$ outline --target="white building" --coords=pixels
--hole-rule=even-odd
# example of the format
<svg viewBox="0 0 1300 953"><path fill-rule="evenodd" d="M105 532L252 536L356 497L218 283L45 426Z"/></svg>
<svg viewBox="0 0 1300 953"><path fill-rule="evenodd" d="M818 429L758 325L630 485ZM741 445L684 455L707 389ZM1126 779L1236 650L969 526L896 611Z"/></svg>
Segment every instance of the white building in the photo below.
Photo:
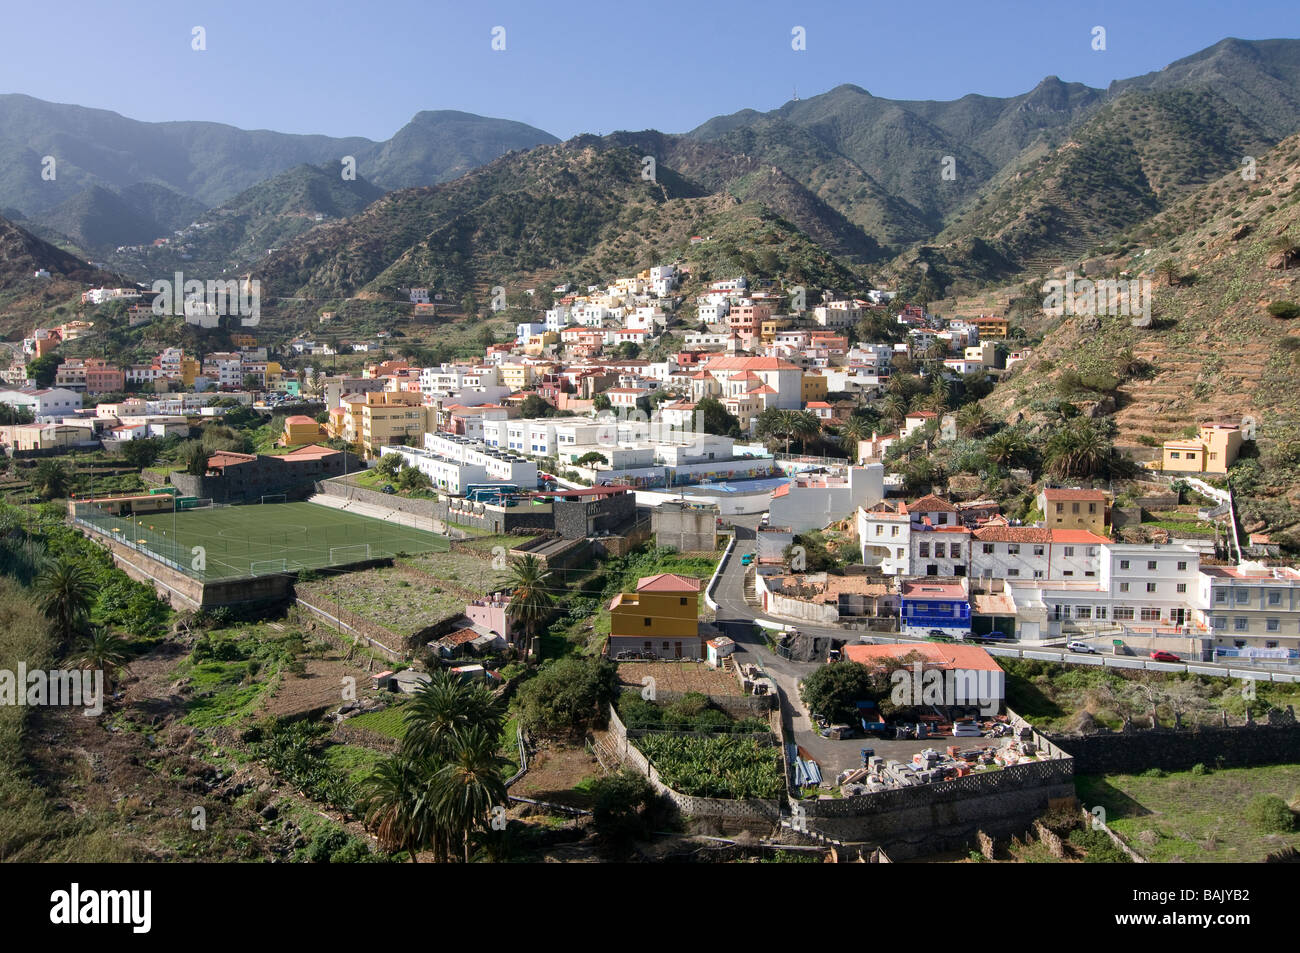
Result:
<svg viewBox="0 0 1300 953"><path fill-rule="evenodd" d="M1196 609L1198 620L1210 630L1216 651L1225 657L1270 658L1300 658L1300 572L1293 568L1269 567L1259 563L1246 562L1234 567L1210 566L1200 568L1197 588Z"/></svg>
<svg viewBox="0 0 1300 953"><path fill-rule="evenodd" d="M37 421L48 418L59 417L82 410L82 395L66 388L23 388L21 389L0 390L0 403L29 409Z"/></svg>

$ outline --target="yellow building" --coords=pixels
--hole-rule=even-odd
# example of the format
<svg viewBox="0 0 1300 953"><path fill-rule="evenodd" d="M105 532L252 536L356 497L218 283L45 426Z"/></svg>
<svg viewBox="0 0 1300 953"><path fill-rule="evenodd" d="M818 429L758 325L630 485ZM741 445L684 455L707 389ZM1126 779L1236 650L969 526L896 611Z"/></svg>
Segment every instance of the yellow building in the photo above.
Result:
<svg viewBox="0 0 1300 953"><path fill-rule="evenodd" d="M524 347L524 353L531 356L536 356L542 354L546 348L558 345L560 340L559 332L554 331L549 331L529 336Z"/></svg>
<svg viewBox="0 0 1300 953"><path fill-rule="evenodd" d="M615 597L610 605L611 619L609 650L611 657L617 657L620 652L659 658L702 658L702 640L700 635L698 602L701 585L700 580L669 573L640 578L635 593L622 593Z"/></svg>
<svg viewBox="0 0 1300 953"><path fill-rule="evenodd" d="M1208 423L1200 425L1197 437L1167 441L1162 446L1162 470L1172 472L1205 473L1215 475L1225 475L1238 456L1242 441L1242 436L1239 426Z"/></svg>
<svg viewBox="0 0 1300 953"><path fill-rule="evenodd" d="M413 446L422 446L424 433L436 430L436 408L423 406L421 394L414 392L380 391L367 393L361 408L361 440L366 457L377 456L380 447L404 443Z"/></svg>
<svg viewBox="0 0 1300 953"><path fill-rule="evenodd" d="M190 357L182 357L179 363L179 369L181 384L187 389L192 389L195 379L200 373L201 366L199 361Z"/></svg>
<svg viewBox="0 0 1300 953"><path fill-rule="evenodd" d="M760 333L761 341L765 346L773 343L778 332L789 329L793 324L793 320L788 316L779 316L764 318L760 324Z"/></svg>
<svg viewBox="0 0 1300 953"><path fill-rule="evenodd" d="M825 401L828 396L828 383L826 378L820 374L804 373L801 382L802 403L806 405L810 401Z"/></svg>
<svg viewBox="0 0 1300 953"><path fill-rule="evenodd" d="M296 415L285 418L285 429L280 442L284 446L298 446L314 444L326 436L324 429L314 418L304 415Z"/></svg>
<svg viewBox="0 0 1300 953"><path fill-rule="evenodd" d="M1105 537L1108 499L1104 491L1077 489L1048 489L1040 491L1036 503L1044 515L1044 526L1049 529L1084 530Z"/></svg>
<svg viewBox="0 0 1300 953"><path fill-rule="evenodd" d="M982 315L973 319L971 323L975 324L978 329L981 341L988 340L1005 340L1009 333L1009 322L1008 318L986 315Z"/></svg>
<svg viewBox="0 0 1300 953"><path fill-rule="evenodd" d="M256 346L256 336L247 333L238 332L230 334L230 338L232 345L238 347L252 347Z"/></svg>
<svg viewBox="0 0 1300 953"><path fill-rule="evenodd" d="M364 455L368 457L377 456L379 447L404 443L413 446L422 446L424 433L436 430L436 408L423 406L421 393L406 391L374 391L359 395L346 396L340 406L330 411L329 435L351 442L361 441Z"/></svg>
<svg viewBox="0 0 1300 953"><path fill-rule="evenodd" d="M503 364L498 368L503 385L510 388L512 392L527 389L534 382L536 369L534 365L528 364Z"/></svg>

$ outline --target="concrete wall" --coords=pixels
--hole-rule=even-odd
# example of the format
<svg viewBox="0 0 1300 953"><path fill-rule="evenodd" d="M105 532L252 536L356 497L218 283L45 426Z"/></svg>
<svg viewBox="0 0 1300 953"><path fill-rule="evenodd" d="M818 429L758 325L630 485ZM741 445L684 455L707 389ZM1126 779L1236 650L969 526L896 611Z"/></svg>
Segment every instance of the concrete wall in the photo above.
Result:
<svg viewBox="0 0 1300 953"><path fill-rule="evenodd" d="M177 609L211 608L216 606L282 602L292 597L293 576L284 574L229 580L201 581L170 567L146 554L114 540L90 527L78 524L79 530L108 549L116 565L132 578L153 586L160 597Z"/></svg>

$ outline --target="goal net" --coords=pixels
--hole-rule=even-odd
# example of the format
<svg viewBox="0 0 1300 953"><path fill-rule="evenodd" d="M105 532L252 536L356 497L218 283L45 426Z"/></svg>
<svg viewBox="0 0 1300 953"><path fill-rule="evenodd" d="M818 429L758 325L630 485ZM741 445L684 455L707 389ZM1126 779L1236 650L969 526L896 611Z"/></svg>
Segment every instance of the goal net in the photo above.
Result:
<svg viewBox="0 0 1300 953"><path fill-rule="evenodd" d="M209 509L214 507L214 502L212 498L199 498L192 500L181 500L179 508L183 510L196 509Z"/></svg>
<svg viewBox="0 0 1300 953"><path fill-rule="evenodd" d="M329 560L331 564L349 563L361 561L371 558L371 548L369 543L333 547L329 551Z"/></svg>
<svg viewBox="0 0 1300 953"><path fill-rule="evenodd" d="M261 504L274 503L283 503L287 502L287 494L280 493L278 494L266 494L261 496Z"/></svg>
<svg viewBox="0 0 1300 953"><path fill-rule="evenodd" d="M275 559L255 561L250 564L250 573L253 575L260 575L287 571L287 560L282 558L280 559Z"/></svg>

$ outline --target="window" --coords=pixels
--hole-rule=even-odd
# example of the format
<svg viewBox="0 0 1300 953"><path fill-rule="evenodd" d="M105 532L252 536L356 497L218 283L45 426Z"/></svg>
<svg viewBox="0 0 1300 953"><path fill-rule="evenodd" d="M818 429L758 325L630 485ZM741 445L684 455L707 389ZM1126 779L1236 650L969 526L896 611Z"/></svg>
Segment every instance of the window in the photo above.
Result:
<svg viewBox="0 0 1300 953"><path fill-rule="evenodd" d="M1089 503L1088 510L1089 514L1095 515L1096 511L1096 503Z"/></svg>
<svg viewBox="0 0 1300 953"><path fill-rule="evenodd" d="M1226 617L1220 616L1216 616L1212 618L1212 628L1217 629L1225 629L1227 626L1227 621Z"/></svg>
<svg viewBox="0 0 1300 953"><path fill-rule="evenodd" d="M989 543L983 543L982 546L982 552L985 554L990 554L994 553L995 548L993 544Z"/></svg>
<svg viewBox="0 0 1300 953"><path fill-rule="evenodd" d="M662 648L665 653L669 651L670 643L667 641L662 641Z"/></svg>
<svg viewBox="0 0 1300 953"><path fill-rule="evenodd" d="M1108 607L1104 605L1095 606L1095 618L1099 620L1103 620L1107 618Z"/></svg>
<svg viewBox="0 0 1300 953"><path fill-rule="evenodd" d="M1187 585L1182 583L1176 584L1176 591L1179 593L1187 593Z"/></svg>
<svg viewBox="0 0 1300 953"><path fill-rule="evenodd" d="M1043 570L1034 570L1033 574L1034 578L1039 579L1043 578L1044 574Z"/></svg>
<svg viewBox="0 0 1300 953"><path fill-rule="evenodd" d="M643 624L646 628L652 625L652 621L649 617L643 618Z"/></svg>
<svg viewBox="0 0 1300 953"><path fill-rule="evenodd" d="M1142 608L1140 614L1141 621L1158 622L1161 617L1161 610L1157 608Z"/></svg>
<svg viewBox="0 0 1300 953"><path fill-rule="evenodd" d="M1085 577L1096 577L1096 572L1094 571L1085 571Z"/></svg>
<svg viewBox="0 0 1300 953"><path fill-rule="evenodd" d="M686 606L688 601L686 597L681 597L680 599L680 603L678 603L682 606Z"/></svg>
<svg viewBox="0 0 1300 953"><path fill-rule="evenodd" d="M923 542L918 544L918 556L928 558L929 556L929 542Z"/></svg>
<svg viewBox="0 0 1300 953"><path fill-rule="evenodd" d="M876 525L875 530L875 536L879 536L883 535L883 526L879 525Z"/></svg>
<svg viewBox="0 0 1300 953"><path fill-rule="evenodd" d="M1234 631L1247 631L1249 627L1249 620L1245 617L1234 617Z"/></svg>
<svg viewBox="0 0 1300 953"><path fill-rule="evenodd" d="M643 644L643 652L649 655L652 651L652 641L645 641Z"/></svg>
<svg viewBox="0 0 1300 953"><path fill-rule="evenodd" d="M1280 631L1280 620L1276 618L1270 618L1266 620L1266 631L1271 632L1276 632Z"/></svg>
<svg viewBox="0 0 1300 953"><path fill-rule="evenodd" d="M1157 568L1157 561L1151 560L1147 562L1147 569L1150 571L1155 571Z"/></svg>
<svg viewBox="0 0 1300 953"><path fill-rule="evenodd" d="M1063 571L1062 575L1065 577L1072 577L1075 572L1068 570L1067 571Z"/></svg>
<svg viewBox="0 0 1300 953"><path fill-rule="evenodd" d="M1245 640L1234 640L1233 644L1237 648L1245 648L1247 644Z"/></svg>
<svg viewBox="0 0 1300 953"><path fill-rule="evenodd" d="M899 533L899 527L894 525L891 529L891 536L896 537Z"/></svg>
<svg viewBox="0 0 1300 953"><path fill-rule="evenodd" d="M1041 545L1034 545L1032 551L1034 556L1043 556L1045 551L1045 547Z"/></svg>
<svg viewBox="0 0 1300 953"><path fill-rule="evenodd" d="M1249 596L1247 589L1234 589L1235 602L1239 604L1243 604L1248 602Z"/></svg>
<svg viewBox="0 0 1300 953"><path fill-rule="evenodd" d="M1182 457L1178 451L1171 451L1170 454L1171 459L1179 459Z"/></svg>
<svg viewBox="0 0 1300 953"><path fill-rule="evenodd" d="M1219 589L1221 590L1215 590L1215 604L1225 604L1228 600L1228 591Z"/></svg>
<svg viewBox="0 0 1300 953"><path fill-rule="evenodd" d="M1146 593L1155 593L1157 590L1157 584L1149 582L1146 585Z"/></svg>
<svg viewBox="0 0 1300 953"><path fill-rule="evenodd" d="M1132 621L1134 618L1134 609L1130 607L1115 607L1113 617L1117 621Z"/></svg>
<svg viewBox="0 0 1300 953"><path fill-rule="evenodd" d="M1018 568L1012 568L1007 570L1008 577L1017 577L1021 574Z"/></svg>
<svg viewBox="0 0 1300 953"><path fill-rule="evenodd" d="M1064 549L1064 555L1067 557L1074 557L1074 546L1066 546Z"/></svg>
<svg viewBox="0 0 1300 953"><path fill-rule="evenodd" d="M1276 591L1270 591L1268 594L1268 605L1273 606L1281 605L1281 593Z"/></svg>
<svg viewBox="0 0 1300 953"><path fill-rule="evenodd" d="M1187 565L1188 565L1186 561L1179 561L1177 564L1177 570L1181 572L1187 570Z"/></svg>
<svg viewBox="0 0 1300 953"><path fill-rule="evenodd" d="M1121 570L1127 570L1130 568L1130 564L1129 560L1121 560L1119 565Z"/></svg>
<svg viewBox="0 0 1300 953"><path fill-rule="evenodd" d="M1020 545L1016 543L1008 544L1008 554L1014 555L1018 555L1020 552Z"/></svg>
<svg viewBox="0 0 1300 953"><path fill-rule="evenodd" d="M1129 590L1129 582L1121 582L1119 585L1119 591L1127 593Z"/></svg>
<svg viewBox="0 0 1300 953"><path fill-rule="evenodd" d="M1091 618L1092 610L1092 606L1076 606L1074 613L1076 619L1085 620Z"/></svg>
<svg viewBox="0 0 1300 953"><path fill-rule="evenodd" d="M946 550L944 543L934 543L934 556L937 558L944 558Z"/></svg>

